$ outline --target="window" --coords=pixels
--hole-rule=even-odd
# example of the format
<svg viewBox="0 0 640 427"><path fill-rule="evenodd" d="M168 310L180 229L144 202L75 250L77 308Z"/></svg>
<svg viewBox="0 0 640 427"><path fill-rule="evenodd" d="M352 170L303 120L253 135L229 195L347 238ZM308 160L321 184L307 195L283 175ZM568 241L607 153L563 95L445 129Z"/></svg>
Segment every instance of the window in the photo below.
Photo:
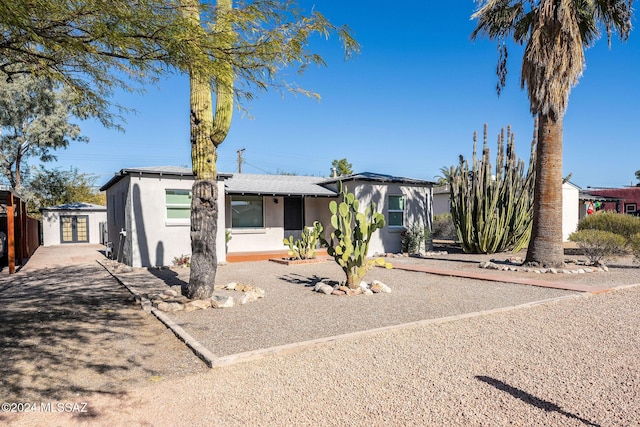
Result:
<svg viewBox="0 0 640 427"><path fill-rule="evenodd" d="M231 196L231 203L232 228L260 228L264 227L263 205L263 196Z"/></svg>
<svg viewBox="0 0 640 427"><path fill-rule="evenodd" d="M389 205L388 210L388 225L393 227L395 226L400 227L404 226L404 222L405 200L404 196L400 195L389 195L388 198Z"/></svg>
<svg viewBox="0 0 640 427"><path fill-rule="evenodd" d="M168 220L189 220L190 218L191 198L192 200L191 190L170 190L165 190L166 212L166 216Z"/></svg>
<svg viewBox="0 0 640 427"><path fill-rule="evenodd" d="M636 203L626 203L625 206L625 213L631 213L636 211L637 210L636 205L637 207Z"/></svg>

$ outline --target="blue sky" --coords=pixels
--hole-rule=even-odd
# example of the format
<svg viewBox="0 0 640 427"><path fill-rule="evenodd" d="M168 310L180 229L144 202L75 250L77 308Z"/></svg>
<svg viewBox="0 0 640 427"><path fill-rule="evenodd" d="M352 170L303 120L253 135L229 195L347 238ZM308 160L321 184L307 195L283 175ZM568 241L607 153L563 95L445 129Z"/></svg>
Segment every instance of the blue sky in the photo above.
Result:
<svg viewBox="0 0 640 427"><path fill-rule="evenodd" d="M528 159L533 128L528 99L519 82L522 48L511 47L507 86L499 98L495 90L496 44L483 38L472 43L469 36L475 25L470 19L476 4L472 1L430 2L409 0L396 4L390 2L354 0L347 2L320 0L301 4L314 7L336 24L349 24L362 47L361 55L345 63L338 40L314 41L313 48L323 54L329 67L311 67L301 78L291 70L291 80L321 95L321 102L299 96L263 93L246 106L253 118L236 111L227 140L219 147L218 168L221 172L237 172L237 150L244 148L243 173L295 173L305 175L328 175L332 160L347 157L356 172L369 171L432 180L442 167L456 164L459 155L471 156L474 129L481 135L484 122L489 124L489 141L494 160L496 138L502 127L513 126L518 156ZM640 84L640 33L634 30L626 44L614 39L610 50L605 37L586 52L586 69L578 85L572 90L564 123L564 175L572 173L572 182L582 187L593 186L613 187L636 184L635 171L640 169ZM175 76L162 80L157 87L149 87L146 94L118 94L113 101L137 110L126 117L126 133L108 130L93 122L82 123L83 133L91 139L89 143L72 143L68 149L57 152L58 161L46 167L77 167L81 172L97 174L100 185L122 168L165 165L190 166L187 76Z"/></svg>

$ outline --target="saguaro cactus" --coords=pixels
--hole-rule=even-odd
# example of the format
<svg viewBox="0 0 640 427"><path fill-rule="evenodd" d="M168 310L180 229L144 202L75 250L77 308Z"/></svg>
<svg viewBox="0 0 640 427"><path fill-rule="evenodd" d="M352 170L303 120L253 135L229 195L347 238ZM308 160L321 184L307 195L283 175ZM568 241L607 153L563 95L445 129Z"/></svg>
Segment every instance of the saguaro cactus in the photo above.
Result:
<svg viewBox="0 0 640 427"><path fill-rule="evenodd" d="M461 155L457 168L451 167L448 176L450 188L451 212L463 250L468 253L493 253L507 250L518 251L527 245L531 234L533 197L537 136L537 120L534 124L534 135L531 146L531 154L528 169L525 173L523 160L516 158L514 136L509 126L505 137L504 128L498 138L498 150L496 161L495 175L492 175L492 166L490 160L490 151L487 145L487 125L484 126L483 151L481 160L477 160L477 135L474 131L474 142L471 168L466 160Z"/></svg>
<svg viewBox="0 0 640 427"><path fill-rule="evenodd" d="M385 262L384 258L367 259L369 243L374 232L385 225L384 215L375 211L376 206L373 201L366 209L364 213L359 212L359 202L353 193L349 193L342 183L338 181L338 187L341 194L341 202L331 201L329 205L331 213L331 225L336 230L331 233L330 240L326 240L321 234L320 240L323 245L327 247L327 253L332 256L346 274L346 285L350 288L355 288L359 286L361 281L371 267L377 264L391 268L391 264Z"/></svg>

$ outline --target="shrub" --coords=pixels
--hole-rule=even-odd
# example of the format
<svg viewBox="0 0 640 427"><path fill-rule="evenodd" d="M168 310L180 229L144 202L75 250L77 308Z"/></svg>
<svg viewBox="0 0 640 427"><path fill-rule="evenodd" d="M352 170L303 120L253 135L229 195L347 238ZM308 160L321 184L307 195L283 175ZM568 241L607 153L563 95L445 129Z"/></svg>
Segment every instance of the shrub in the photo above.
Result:
<svg viewBox="0 0 640 427"><path fill-rule="evenodd" d="M322 225L318 222L316 222L313 227L305 227L301 234L301 238L294 241L293 236L284 239L283 243L289 247L288 255L298 259L312 259L316 257L316 248L318 241L318 239L323 230Z"/></svg>
<svg viewBox="0 0 640 427"><path fill-rule="evenodd" d="M421 224L414 224L409 227L403 232L403 236L401 244L402 246L402 251L410 254L414 254L419 253L422 245L422 242L426 240L428 232Z"/></svg>
<svg viewBox="0 0 640 427"><path fill-rule="evenodd" d="M172 262L173 266L178 267L190 267L190 255L184 255L184 254L174 258Z"/></svg>
<svg viewBox="0 0 640 427"><path fill-rule="evenodd" d="M600 263L606 258L611 257L624 251L627 241L624 236L607 231L592 229L587 229L574 232L569 236L569 240L578 244L578 246L584 250L585 254L592 263Z"/></svg>
<svg viewBox="0 0 640 427"><path fill-rule="evenodd" d="M432 235L434 239L449 240L457 240L457 232L452 217L450 213L442 213L434 216L433 223L433 228Z"/></svg>
<svg viewBox="0 0 640 427"><path fill-rule="evenodd" d="M605 211L587 216L580 221L577 228L578 231L585 230L600 230L610 232L624 237L628 239L632 236L640 232L640 218L626 214L622 214L609 211Z"/></svg>
<svg viewBox="0 0 640 427"><path fill-rule="evenodd" d="M640 262L640 233L635 233L629 240L629 246L635 258L635 262Z"/></svg>

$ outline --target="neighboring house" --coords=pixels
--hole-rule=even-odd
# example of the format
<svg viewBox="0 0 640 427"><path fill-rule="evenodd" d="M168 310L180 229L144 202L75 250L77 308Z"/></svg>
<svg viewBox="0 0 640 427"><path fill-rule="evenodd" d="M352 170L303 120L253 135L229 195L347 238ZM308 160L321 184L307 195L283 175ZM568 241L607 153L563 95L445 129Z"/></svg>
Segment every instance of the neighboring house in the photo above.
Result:
<svg viewBox="0 0 640 427"><path fill-rule="evenodd" d="M448 184L434 187L433 192L433 216L443 214L450 213L450 188Z"/></svg>
<svg viewBox="0 0 640 427"><path fill-rule="evenodd" d="M225 206L218 211L217 262L235 259L236 255L257 252L285 253L287 249L282 240L290 235L298 237L305 226L311 226L316 219L324 224L326 233L330 233L329 201L338 199L337 184L341 180L361 202L362 211L370 201L376 202L378 211L385 215L388 224L375 234L370 246L370 253L400 252L403 227L416 223L431 224L432 182L370 173L364 173L334 178L285 175L218 174L218 206ZM179 255L190 254L190 202L193 177L191 169L171 167L123 169L101 188L107 195L109 239L114 244L114 255L118 260L134 267L168 265ZM231 239L225 246L225 229L229 231Z"/></svg>
<svg viewBox="0 0 640 427"><path fill-rule="evenodd" d="M562 206L563 221L562 225L563 241L568 241L569 235L577 230L578 223L580 218L580 187L568 181L562 184L562 193L563 197Z"/></svg>
<svg viewBox="0 0 640 427"><path fill-rule="evenodd" d="M103 231L106 226L107 220L107 210L106 206L91 204L82 202L78 202L43 208L40 209L42 216L42 231L43 245L47 246L71 243L104 243L104 235Z"/></svg>
<svg viewBox="0 0 640 427"><path fill-rule="evenodd" d="M597 201L601 202L603 210L616 211L614 212L632 214L640 210L640 187L608 188L600 188L588 187L583 193L585 205L583 208L584 215L586 215L586 204L591 201Z"/></svg>

